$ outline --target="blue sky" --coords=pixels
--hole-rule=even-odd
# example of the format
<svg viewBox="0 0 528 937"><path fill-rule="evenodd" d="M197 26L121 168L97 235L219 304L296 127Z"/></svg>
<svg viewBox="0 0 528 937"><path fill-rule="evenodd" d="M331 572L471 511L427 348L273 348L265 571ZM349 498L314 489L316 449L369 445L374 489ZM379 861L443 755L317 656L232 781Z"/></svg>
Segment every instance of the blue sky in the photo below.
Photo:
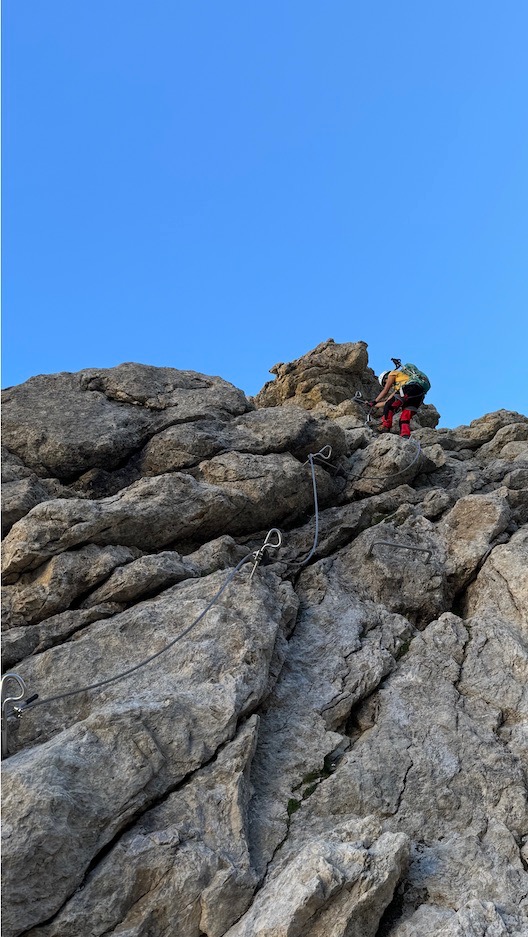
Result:
<svg viewBox="0 0 528 937"><path fill-rule="evenodd" d="M3 386L20 383L36 373L77 370L134 361L219 374L252 395L267 381L271 365L298 357L325 339L368 342L371 365L378 371L390 366L391 355L413 361L429 374L433 387L428 397L442 413L441 425L455 426L502 407L528 413L528 262L528 6L524 0L443 2L324 0L175 0L3 0Z"/></svg>

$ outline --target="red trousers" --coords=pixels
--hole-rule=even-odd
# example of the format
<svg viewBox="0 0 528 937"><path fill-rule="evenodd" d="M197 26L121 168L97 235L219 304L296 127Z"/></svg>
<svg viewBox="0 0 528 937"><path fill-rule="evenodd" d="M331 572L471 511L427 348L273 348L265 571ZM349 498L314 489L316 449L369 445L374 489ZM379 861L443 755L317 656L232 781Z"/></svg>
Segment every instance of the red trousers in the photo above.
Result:
<svg viewBox="0 0 528 937"><path fill-rule="evenodd" d="M410 427L410 423L413 413L416 412L416 408L411 409L405 405L405 401L400 398L394 396L385 403L381 424L384 429L390 430L392 427L394 414L403 406L399 421L400 429L400 436L408 438L411 434Z"/></svg>

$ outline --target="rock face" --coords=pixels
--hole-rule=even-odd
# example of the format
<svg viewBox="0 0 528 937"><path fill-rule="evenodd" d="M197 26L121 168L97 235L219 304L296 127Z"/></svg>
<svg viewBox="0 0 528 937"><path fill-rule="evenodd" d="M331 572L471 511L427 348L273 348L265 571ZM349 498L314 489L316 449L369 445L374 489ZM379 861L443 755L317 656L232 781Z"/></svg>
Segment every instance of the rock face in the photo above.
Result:
<svg viewBox="0 0 528 937"><path fill-rule="evenodd" d="M329 340L295 362L273 367L274 377L253 400L218 377L138 365L37 377L4 393L3 661L39 697L14 719L13 701L6 701L3 740L3 937L163 937L527 937L528 927L528 417L503 410L454 429L435 429L439 413L431 403L414 420L412 441L374 434L354 393L373 397L376 387L364 342L339 345ZM2 698L17 696L8 676Z"/></svg>

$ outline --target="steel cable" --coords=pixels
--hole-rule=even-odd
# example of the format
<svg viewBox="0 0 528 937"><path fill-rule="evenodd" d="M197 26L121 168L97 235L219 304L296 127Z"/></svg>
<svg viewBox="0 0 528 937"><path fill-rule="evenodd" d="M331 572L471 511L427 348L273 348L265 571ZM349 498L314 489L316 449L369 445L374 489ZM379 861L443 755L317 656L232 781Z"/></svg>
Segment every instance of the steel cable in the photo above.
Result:
<svg viewBox="0 0 528 937"><path fill-rule="evenodd" d="M220 597L241 567L250 560L255 558L255 553L250 553L239 562L229 575L221 587L202 611L184 631L158 651L126 670L103 680L49 697L41 698L22 708L22 712L85 692L97 689L120 680L142 668L166 652L187 635L202 619Z"/></svg>

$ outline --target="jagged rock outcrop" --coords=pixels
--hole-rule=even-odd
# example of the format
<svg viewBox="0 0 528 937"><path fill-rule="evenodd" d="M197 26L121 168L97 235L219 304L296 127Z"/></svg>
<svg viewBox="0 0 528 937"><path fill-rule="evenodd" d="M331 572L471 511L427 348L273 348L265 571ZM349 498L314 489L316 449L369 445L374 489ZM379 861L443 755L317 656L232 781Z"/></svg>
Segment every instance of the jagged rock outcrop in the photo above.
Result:
<svg viewBox="0 0 528 937"><path fill-rule="evenodd" d="M163 937L424 937L524 937L528 932L528 416L503 410L454 429L435 429L439 415L432 403L418 413L411 441L374 434L354 393L373 397L376 387L364 342L337 344L329 340L293 363L272 368L276 377L252 400L221 378L139 365L37 377L4 393L3 660L39 698L14 720L12 701L5 705L3 780L3 937ZM281 529L282 545L274 534L258 568L253 562L271 527Z"/></svg>
<svg viewBox="0 0 528 937"><path fill-rule="evenodd" d="M360 404L353 400L357 391L366 399L373 399L379 393L379 387L375 374L368 366L367 344L362 341L354 343L335 343L333 339L329 339L296 361L276 364L269 370L276 378L266 384L254 399L256 407L272 408L292 405L341 420L345 426L353 426L359 416L359 426L364 420ZM434 427L438 423L439 413L433 405L425 404L416 418L416 425Z"/></svg>

